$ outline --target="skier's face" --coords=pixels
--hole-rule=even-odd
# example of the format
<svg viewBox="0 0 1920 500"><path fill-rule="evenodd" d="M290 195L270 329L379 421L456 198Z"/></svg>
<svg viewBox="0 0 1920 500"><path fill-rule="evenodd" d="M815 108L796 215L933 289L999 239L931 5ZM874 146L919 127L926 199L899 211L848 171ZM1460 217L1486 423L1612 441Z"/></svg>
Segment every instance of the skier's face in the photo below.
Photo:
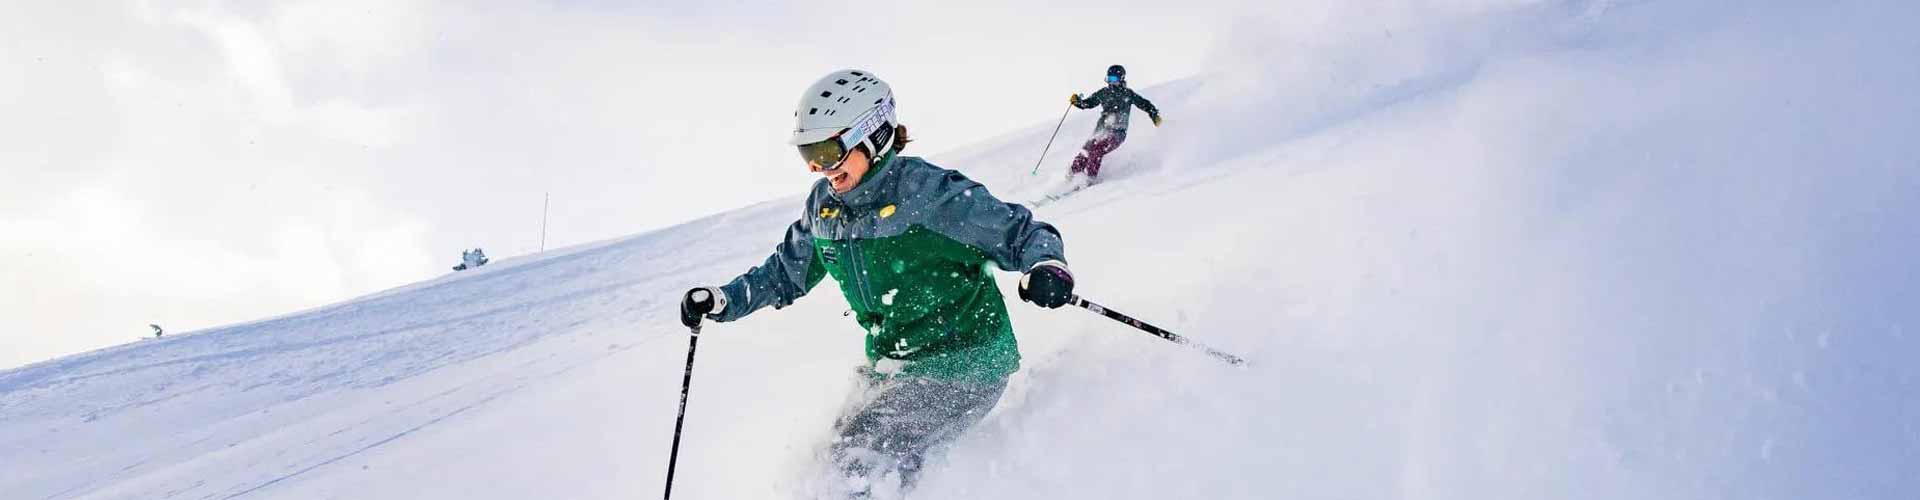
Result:
<svg viewBox="0 0 1920 500"><path fill-rule="evenodd" d="M869 159L863 148L854 148L838 168L828 170L816 162L808 161L810 171L821 174L828 179L833 190L837 193L846 193L855 187L870 167Z"/></svg>

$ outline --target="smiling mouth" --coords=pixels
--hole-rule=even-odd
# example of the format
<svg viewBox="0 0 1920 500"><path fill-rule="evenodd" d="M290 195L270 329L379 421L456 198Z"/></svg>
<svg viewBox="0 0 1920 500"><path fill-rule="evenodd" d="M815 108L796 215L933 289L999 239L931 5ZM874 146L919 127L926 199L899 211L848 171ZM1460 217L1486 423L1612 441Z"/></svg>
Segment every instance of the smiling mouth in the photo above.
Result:
<svg viewBox="0 0 1920 500"><path fill-rule="evenodd" d="M830 183L837 185L842 184L844 180L848 177L848 172L843 171L838 173L828 176Z"/></svg>

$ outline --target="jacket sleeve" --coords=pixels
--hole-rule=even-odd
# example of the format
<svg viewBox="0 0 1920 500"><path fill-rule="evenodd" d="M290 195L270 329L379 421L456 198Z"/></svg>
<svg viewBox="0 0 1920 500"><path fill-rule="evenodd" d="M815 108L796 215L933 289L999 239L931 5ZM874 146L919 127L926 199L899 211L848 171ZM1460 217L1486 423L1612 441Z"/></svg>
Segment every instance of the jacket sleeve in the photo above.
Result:
<svg viewBox="0 0 1920 500"><path fill-rule="evenodd" d="M1108 92L1107 88L1103 88L1083 97L1075 106L1081 109L1090 109L1102 105L1107 98Z"/></svg>
<svg viewBox="0 0 1920 500"><path fill-rule="evenodd" d="M1132 105L1136 106L1148 113L1150 117L1158 119L1159 115L1157 108L1147 99L1130 89L1127 89L1127 93Z"/></svg>
<svg viewBox="0 0 1920 500"><path fill-rule="evenodd" d="M825 268L817 261L809 219L803 214L802 218L788 227L784 240L777 245L774 252L760 265L752 268L720 288L727 301L723 310L709 316L720 322L734 321L769 305L777 309L789 305L809 292L826 274Z"/></svg>
<svg viewBox="0 0 1920 500"><path fill-rule="evenodd" d="M1007 271L1024 272L1039 262L1054 260L1065 262L1064 243L1058 230L1051 225L1034 219L1031 211L1022 205L1001 201L989 193L986 187L956 171L936 168L918 182L917 197L923 197L927 213L924 220L929 229L981 251L1000 268Z"/></svg>

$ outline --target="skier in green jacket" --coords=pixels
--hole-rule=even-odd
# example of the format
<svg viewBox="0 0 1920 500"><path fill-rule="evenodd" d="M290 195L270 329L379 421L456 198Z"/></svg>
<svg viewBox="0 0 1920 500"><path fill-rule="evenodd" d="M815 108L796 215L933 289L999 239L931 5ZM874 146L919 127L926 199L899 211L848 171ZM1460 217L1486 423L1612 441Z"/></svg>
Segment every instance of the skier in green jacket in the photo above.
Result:
<svg viewBox="0 0 1920 500"><path fill-rule="evenodd" d="M1018 287L1020 299L1051 309L1065 305L1073 287L1060 234L1021 205L999 201L981 184L919 158L899 155L909 139L895 116L891 86L866 71L841 70L825 76L802 93L791 138L810 171L821 174L798 217L767 260L722 286L693 288L682 297L682 320L691 327L703 319L731 322L767 306L785 307L809 292L824 276L834 277L865 335L864 400L840 418L829 454L857 497L885 481L897 481L902 490L910 488L928 455L980 420L997 402L1021 360L1004 301L986 264L1024 273Z"/></svg>

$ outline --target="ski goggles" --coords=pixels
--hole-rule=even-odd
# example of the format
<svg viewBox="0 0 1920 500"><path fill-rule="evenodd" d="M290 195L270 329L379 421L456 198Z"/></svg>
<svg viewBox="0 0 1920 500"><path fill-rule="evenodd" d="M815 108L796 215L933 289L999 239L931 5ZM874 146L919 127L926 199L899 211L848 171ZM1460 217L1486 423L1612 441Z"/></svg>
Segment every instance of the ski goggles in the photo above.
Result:
<svg viewBox="0 0 1920 500"><path fill-rule="evenodd" d="M891 115L892 103L890 98L879 105L869 109L849 128L825 140L796 146L804 161L821 166L823 170L839 169L855 147L867 141L870 154L891 137L892 127L885 117Z"/></svg>
<svg viewBox="0 0 1920 500"><path fill-rule="evenodd" d="M1109 84L1116 84L1121 82L1122 78L1116 75L1108 75L1106 78L1106 82Z"/></svg>
<svg viewBox="0 0 1920 500"><path fill-rule="evenodd" d="M819 165L824 170L833 170L839 168L850 154L853 146L858 144L849 144L844 141L850 135L844 132L822 141L797 146L800 154L804 160L810 164Z"/></svg>

